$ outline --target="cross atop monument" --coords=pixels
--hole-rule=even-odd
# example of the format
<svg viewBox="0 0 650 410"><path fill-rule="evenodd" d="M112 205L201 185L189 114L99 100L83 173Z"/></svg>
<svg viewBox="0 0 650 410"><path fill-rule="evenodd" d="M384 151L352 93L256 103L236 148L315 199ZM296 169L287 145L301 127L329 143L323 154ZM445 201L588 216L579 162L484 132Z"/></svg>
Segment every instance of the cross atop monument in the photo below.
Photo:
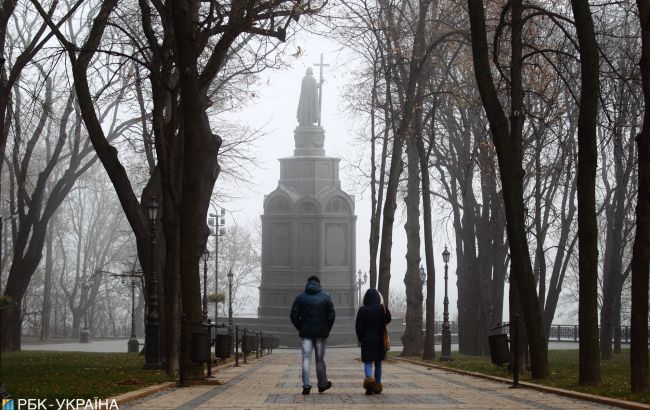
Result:
<svg viewBox="0 0 650 410"><path fill-rule="evenodd" d="M320 59L320 63L315 63L314 65L319 67L320 68L319 81L319 107L318 126L322 125L321 124L321 114L320 116L322 109L322 87L324 82L323 71L323 67L327 67L331 65L327 64L323 64L323 55L321 52Z"/></svg>

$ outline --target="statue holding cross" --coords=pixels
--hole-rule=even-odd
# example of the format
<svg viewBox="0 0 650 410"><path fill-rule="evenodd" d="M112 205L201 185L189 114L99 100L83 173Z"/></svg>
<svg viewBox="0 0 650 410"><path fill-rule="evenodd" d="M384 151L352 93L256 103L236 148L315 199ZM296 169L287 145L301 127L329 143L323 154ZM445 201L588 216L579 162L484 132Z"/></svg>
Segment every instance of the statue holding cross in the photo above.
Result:
<svg viewBox="0 0 650 410"><path fill-rule="evenodd" d="M312 125L317 122L319 127L321 123L322 89L324 80L323 73L323 68L330 65L323 63L323 55L321 54L319 63L314 64L320 67L320 77L318 83L313 76L313 71L311 67L307 69L301 85L301 91L297 113L297 118L300 126Z"/></svg>

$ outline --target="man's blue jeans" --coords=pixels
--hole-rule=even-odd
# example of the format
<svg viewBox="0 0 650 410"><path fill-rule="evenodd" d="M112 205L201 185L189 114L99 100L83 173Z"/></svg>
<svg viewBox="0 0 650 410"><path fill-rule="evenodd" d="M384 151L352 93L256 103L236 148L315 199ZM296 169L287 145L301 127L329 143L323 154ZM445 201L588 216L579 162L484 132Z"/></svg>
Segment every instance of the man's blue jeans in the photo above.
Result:
<svg viewBox="0 0 650 410"><path fill-rule="evenodd" d="M311 361L312 350L315 350L316 371L318 382L318 386L322 387L326 385L328 381L326 374L326 365L324 360L326 345L326 338L302 338L302 380L303 388L307 387L311 387L310 381Z"/></svg>

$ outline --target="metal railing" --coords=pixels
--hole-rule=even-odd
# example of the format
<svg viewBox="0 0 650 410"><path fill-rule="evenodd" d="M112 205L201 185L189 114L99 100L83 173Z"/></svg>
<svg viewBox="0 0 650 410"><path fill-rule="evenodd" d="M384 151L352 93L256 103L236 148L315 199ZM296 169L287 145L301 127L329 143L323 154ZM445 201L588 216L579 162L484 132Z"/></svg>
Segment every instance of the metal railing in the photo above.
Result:
<svg viewBox="0 0 650 410"><path fill-rule="evenodd" d="M548 337L549 341L564 342L575 342L579 341L579 325L567 325L553 324L550 329ZM619 331L621 343L628 344L630 343L630 326L622 326L615 329L612 336L612 341L614 341L618 330ZM650 326L648 329L650 335ZM650 345L650 336L648 342Z"/></svg>
<svg viewBox="0 0 650 410"><path fill-rule="evenodd" d="M264 350L267 350L267 354L271 354L274 347L277 347L279 339L271 333L263 333L262 331L235 326L235 367L239 366L239 349L241 347L244 364L247 364L248 355L255 351L256 358L263 357L264 353Z"/></svg>
<svg viewBox="0 0 650 410"><path fill-rule="evenodd" d="M207 365L207 376L212 377L212 356L211 347L215 345L215 356L219 357L217 342L219 338L231 340L229 335L219 335L218 328L229 328L224 324L214 324L208 319L208 323L192 323L188 321L184 313L181 317L181 332L180 355L182 362L179 371L179 386L185 386L185 361L188 357L192 362ZM270 341L276 338L272 335L261 331L243 328L243 333L240 339L240 328L235 325L235 335L234 344L226 347L230 352L235 351L235 366L239 366L239 347L242 347L244 363L247 363L248 355L255 351L256 358L263 357L265 348L270 355L275 344ZM190 351L186 351L189 346Z"/></svg>

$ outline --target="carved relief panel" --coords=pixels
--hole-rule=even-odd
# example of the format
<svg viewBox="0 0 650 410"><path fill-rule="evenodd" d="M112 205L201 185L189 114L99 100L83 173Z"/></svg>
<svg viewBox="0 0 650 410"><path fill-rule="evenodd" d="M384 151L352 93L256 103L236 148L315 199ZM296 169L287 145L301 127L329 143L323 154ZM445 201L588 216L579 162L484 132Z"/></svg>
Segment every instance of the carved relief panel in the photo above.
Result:
<svg viewBox="0 0 650 410"><path fill-rule="evenodd" d="M276 266L291 266L290 227L290 223L274 223L270 225L271 236L270 234L271 260L271 265Z"/></svg>
<svg viewBox="0 0 650 410"><path fill-rule="evenodd" d="M299 250L299 256L300 266L305 267L312 267L314 264L314 223L301 223L300 226L298 246Z"/></svg>
<svg viewBox="0 0 650 410"><path fill-rule="evenodd" d="M325 228L326 232L325 239L325 266L348 266L348 257L347 253L348 245L347 223L328 223Z"/></svg>

